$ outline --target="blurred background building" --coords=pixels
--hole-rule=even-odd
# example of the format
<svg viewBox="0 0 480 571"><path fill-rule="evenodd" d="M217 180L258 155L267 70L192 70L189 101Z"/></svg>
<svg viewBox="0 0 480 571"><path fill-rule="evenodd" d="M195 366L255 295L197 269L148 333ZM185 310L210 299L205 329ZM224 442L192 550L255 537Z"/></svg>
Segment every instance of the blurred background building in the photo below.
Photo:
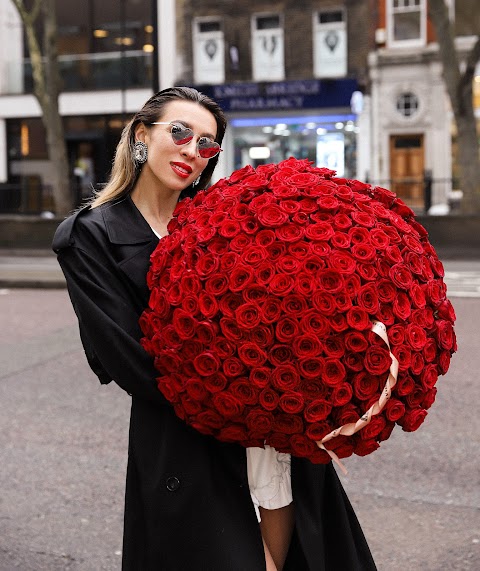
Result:
<svg viewBox="0 0 480 571"><path fill-rule="evenodd" d="M246 164L259 165L293 156L335 169L340 176L357 178L390 187L417 210L448 203L455 188L455 134L433 30L427 19L425 0L87 0L57 0L58 45L61 80L60 110L64 123L72 190L77 203L91 193L91 187L105 182L123 125L154 91L175 84L193 85L219 101L230 121L216 177L223 177ZM49 189L51 174L39 106L32 92L32 73L23 27L11 0L0 0L0 212L35 213L54 209ZM478 0L449 0L460 53L470 48L478 31L478 19L470 16L478 11ZM477 113L480 117L480 72L475 82Z"/></svg>

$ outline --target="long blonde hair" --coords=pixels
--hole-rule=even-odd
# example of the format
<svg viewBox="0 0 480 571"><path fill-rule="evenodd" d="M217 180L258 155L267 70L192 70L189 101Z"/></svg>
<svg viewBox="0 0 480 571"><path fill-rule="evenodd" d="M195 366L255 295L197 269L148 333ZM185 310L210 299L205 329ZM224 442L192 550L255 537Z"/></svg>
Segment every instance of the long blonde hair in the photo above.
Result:
<svg viewBox="0 0 480 571"><path fill-rule="evenodd" d="M219 105L214 101L205 95L192 88L184 87L173 87L159 92L152 96L134 116L124 128L116 150L111 173L108 181L104 188L94 192L94 196L90 204L92 209L108 202L124 197L132 191L142 168L133 159L136 126L142 122L147 126L155 121L161 119L164 108L170 101L180 99L198 103L212 113L217 123L217 134L215 140L221 145L226 128L226 119ZM206 187L211 178L214 169L218 161L218 155L210 159L200 178L199 184L195 188L191 185L182 191L182 196L192 196L197 191Z"/></svg>

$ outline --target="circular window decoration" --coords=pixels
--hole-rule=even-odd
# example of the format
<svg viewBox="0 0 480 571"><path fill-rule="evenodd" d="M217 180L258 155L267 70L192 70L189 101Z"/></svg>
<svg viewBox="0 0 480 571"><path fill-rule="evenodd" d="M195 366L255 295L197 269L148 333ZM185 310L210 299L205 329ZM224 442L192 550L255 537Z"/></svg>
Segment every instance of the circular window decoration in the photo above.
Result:
<svg viewBox="0 0 480 571"><path fill-rule="evenodd" d="M397 97L396 106L397 110L403 117L408 118L412 117L418 112L419 106L419 100L416 94L412 92L406 92L401 94Z"/></svg>

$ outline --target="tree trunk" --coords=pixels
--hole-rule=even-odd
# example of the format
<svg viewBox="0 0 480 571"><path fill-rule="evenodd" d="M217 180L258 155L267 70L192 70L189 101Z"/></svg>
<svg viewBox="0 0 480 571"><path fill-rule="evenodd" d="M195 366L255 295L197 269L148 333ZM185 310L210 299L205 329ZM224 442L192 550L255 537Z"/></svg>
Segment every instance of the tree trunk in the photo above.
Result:
<svg viewBox="0 0 480 571"><path fill-rule="evenodd" d="M53 175L53 186L52 191L56 214L61 215L66 215L72 210L74 203L69 181L69 168L62 119L59 113L58 102L60 86L60 78L58 69L57 46L57 36L55 0L35 0L30 13L26 10L23 0L13 0L24 25L31 60L34 83L34 93L42 110L42 121L45 127L47 136L47 148ZM41 14L43 22L43 54L35 32L35 20Z"/></svg>
<svg viewBox="0 0 480 571"><path fill-rule="evenodd" d="M57 36L55 0L43 0L44 38L45 71L46 85L50 87L45 97L45 106L43 110L43 120L47 133L47 144L49 156L51 161L54 175L53 190L53 197L57 214L66 216L71 210L74 203L69 178L69 169L63 124L58 105L60 86L60 77L58 65Z"/></svg>
<svg viewBox="0 0 480 571"><path fill-rule="evenodd" d="M429 14L434 25L439 45L439 52L443 67L443 73L447 92L449 96L457 128L458 156L463 197L461 204L461 212L466 214L480 212L480 150L473 104L473 92L472 85L476 64L480 57L480 36L466 59L465 70L461 74L459 59L456 51L454 29L444 0L429 0Z"/></svg>

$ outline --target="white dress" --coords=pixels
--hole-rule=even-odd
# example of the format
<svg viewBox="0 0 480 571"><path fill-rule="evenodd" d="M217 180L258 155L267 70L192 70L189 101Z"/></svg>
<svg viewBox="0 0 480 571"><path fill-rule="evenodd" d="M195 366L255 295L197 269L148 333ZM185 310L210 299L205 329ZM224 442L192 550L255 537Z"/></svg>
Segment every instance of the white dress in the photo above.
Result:
<svg viewBox="0 0 480 571"><path fill-rule="evenodd" d="M266 444L264 449L256 447L247 448L247 467L249 487L252 499L257 516L258 521L261 521L259 506L268 509L277 509L289 505L293 500L291 485L291 458L290 454L279 452Z"/></svg>

